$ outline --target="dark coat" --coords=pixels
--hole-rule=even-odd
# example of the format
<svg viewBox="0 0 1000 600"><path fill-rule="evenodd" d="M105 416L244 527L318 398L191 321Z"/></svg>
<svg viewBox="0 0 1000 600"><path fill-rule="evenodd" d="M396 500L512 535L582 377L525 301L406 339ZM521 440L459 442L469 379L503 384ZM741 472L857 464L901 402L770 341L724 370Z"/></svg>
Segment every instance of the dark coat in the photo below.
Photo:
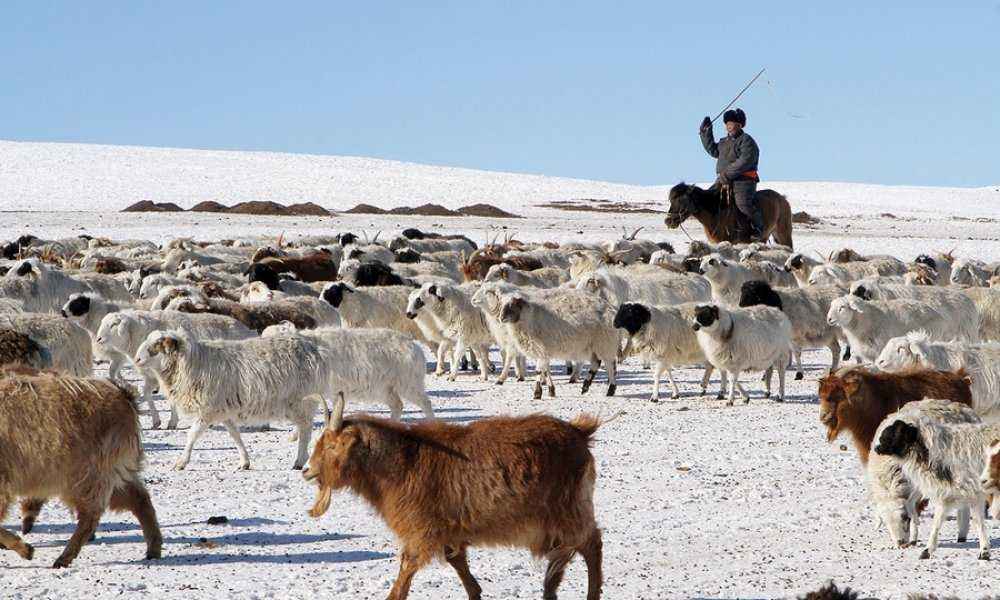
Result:
<svg viewBox="0 0 1000 600"><path fill-rule="evenodd" d="M743 174L749 171L756 171L758 167L759 151L757 144L750 135L742 131L736 136L727 136L716 143L711 125L700 132L702 142L705 149L711 156L717 158L716 173L724 175L730 181L748 180Z"/></svg>

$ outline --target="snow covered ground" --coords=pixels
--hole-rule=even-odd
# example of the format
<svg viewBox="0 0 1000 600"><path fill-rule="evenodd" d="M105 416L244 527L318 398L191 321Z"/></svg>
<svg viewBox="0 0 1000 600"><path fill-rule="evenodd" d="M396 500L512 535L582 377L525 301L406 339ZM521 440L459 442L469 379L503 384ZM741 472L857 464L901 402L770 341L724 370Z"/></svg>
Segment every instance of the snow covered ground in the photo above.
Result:
<svg viewBox="0 0 1000 600"><path fill-rule="evenodd" d="M956 544L954 521L945 524L941 548L931 561L918 560L919 549L891 549L866 500L861 468L846 439L828 445L816 412L816 381L831 359L827 350L806 353L806 380L790 383L786 404L765 401L755 380L751 405L731 407L696 392L700 370L679 370L683 398L649 404L650 373L629 360L615 398L604 398L601 379L587 396L558 376L557 399L531 400L531 381L497 386L464 375L454 384L428 376L428 389L439 416L460 423L493 415L545 412L568 418L582 412L625 415L601 428L593 451L598 461L597 514L604 531L606 599L791 597L832 579L878 598L901 598L914 591L972 597L997 591L998 563L976 561L975 540ZM664 189L408 165L366 159L1 142L0 151L0 211L0 239L26 232L48 238L78 233L161 240L185 234L204 240L238 236L399 230L407 226L467 232L476 240L508 231L525 240L599 240L618 235L623 225L684 248L685 233L664 229L661 216L576 213L534 208L535 202L582 197L639 200L663 198ZM384 598L397 572L393 535L358 498L337 494L327 515L316 521L306 515L315 493L290 467L294 455L287 425L280 431L245 434L254 470L236 473L237 450L221 428L204 435L186 472L171 471L186 433L146 430L147 480L165 537L164 559L146 564L139 526L128 515L107 515L96 536L69 570L48 569L73 529L71 516L57 504L46 508L28 541L38 548L32 563L9 552L0 553L4 598L153 596L159 598ZM996 189L954 190L834 184L772 184L791 197L794 210L804 209L826 221L819 228L795 230L796 247L823 252L845 246L912 259L920 251L956 249L957 254L1000 260L997 224L1000 214ZM511 220L352 216L283 218L194 214L121 214L114 211L141 198L189 205L205 199L233 202L246 200L313 201L335 209L365 201L387 206L435 201L450 207L483 200L531 218ZM522 551L483 549L472 552L471 565L488 598L539 598L544 567ZM458 579L448 566L434 565L417 574L411 599L465 598ZM575 561L567 573L560 598L585 597L585 569ZM357 404L348 408L385 414L383 406ZM15 506L3 525L14 528L20 521ZM228 516L229 525L206 525L208 517ZM703 237L696 224L687 224L690 235ZM1000 557L1000 536L993 541L994 556ZM55 212L14 212L28 207Z"/></svg>

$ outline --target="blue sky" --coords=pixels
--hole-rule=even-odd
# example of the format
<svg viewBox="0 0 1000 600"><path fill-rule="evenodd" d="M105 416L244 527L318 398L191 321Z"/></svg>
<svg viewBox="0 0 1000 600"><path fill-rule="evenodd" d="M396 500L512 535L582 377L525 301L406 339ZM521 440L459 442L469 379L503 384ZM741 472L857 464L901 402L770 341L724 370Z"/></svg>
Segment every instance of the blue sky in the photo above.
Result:
<svg viewBox="0 0 1000 600"><path fill-rule="evenodd" d="M738 104L749 113L748 129L761 145L763 179L853 181L895 184L980 186L1000 183L994 127L1000 122L1000 2L714 2L377 2L15 2L0 6L0 47L4 68L0 129L2 139L276 151L371 156L426 163L651 184L710 178L714 167L698 141L697 126L704 114L715 114L762 65L768 71Z"/></svg>

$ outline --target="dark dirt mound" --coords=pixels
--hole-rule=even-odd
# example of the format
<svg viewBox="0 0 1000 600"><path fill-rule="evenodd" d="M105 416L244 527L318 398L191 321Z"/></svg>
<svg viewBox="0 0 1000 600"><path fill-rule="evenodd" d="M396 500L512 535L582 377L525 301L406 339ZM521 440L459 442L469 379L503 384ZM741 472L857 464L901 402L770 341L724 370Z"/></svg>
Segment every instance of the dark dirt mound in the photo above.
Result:
<svg viewBox="0 0 1000 600"><path fill-rule="evenodd" d="M208 212L223 213L229 211L230 208L218 202L212 201L204 201L197 204L189 210L192 212Z"/></svg>
<svg viewBox="0 0 1000 600"><path fill-rule="evenodd" d="M815 217L804 211L795 212L792 216L792 223L798 224L817 225L821 223L820 219Z"/></svg>
<svg viewBox="0 0 1000 600"><path fill-rule="evenodd" d="M342 212L349 214L386 214L386 210L373 206L373 205L361 203L350 209Z"/></svg>
<svg viewBox="0 0 1000 600"><path fill-rule="evenodd" d="M612 213L630 213L651 214L666 213L650 207L656 204L651 202L645 203L638 203L616 202L598 199L583 199L581 200L558 200L537 205L541 207L566 211Z"/></svg>
<svg viewBox="0 0 1000 600"><path fill-rule="evenodd" d="M298 216L330 216L331 212L316 204L311 202L288 205L287 210L292 214Z"/></svg>
<svg viewBox="0 0 1000 600"><path fill-rule="evenodd" d="M163 203L157 203L147 200L138 202L122 210L122 212L183 212L183 209L176 204L167 202Z"/></svg>
<svg viewBox="0 0 1000 600"><path fill-rule="evenodd" d="M511 213L492 205L483 203L478 203L457 209L457 212L465 216L485 217L496 218L523 218L518 215Z"/></svg>
<svg viewBox="0 0 1000 600"><path fill-rule="evenodd" d="M292 214L287 207L272 201L250 201L239 203L231 207L228 212L236 214L261 215L288 216Z"/></svg>
<svg viewBox="0 0 1000 600"><path fill-rule="evenodd" d="M399 215L438 216L436 217L462 216L457 212L436 204L428 203L414 208L405 206L394 208L388 211L388 214Z"/></svg>

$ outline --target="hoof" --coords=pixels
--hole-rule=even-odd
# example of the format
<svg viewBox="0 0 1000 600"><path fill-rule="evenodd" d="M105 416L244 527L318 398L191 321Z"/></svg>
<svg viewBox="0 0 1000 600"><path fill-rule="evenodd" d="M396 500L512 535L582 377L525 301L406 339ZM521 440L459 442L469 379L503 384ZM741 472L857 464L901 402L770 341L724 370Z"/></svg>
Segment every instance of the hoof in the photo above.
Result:
<svg viewBox="0 0 1000 600"><path fill-rule="evenodd" d="M725 399L725 395L723 393L719 393L714 397L718 400L722 400ZM732 405L731 401L728 405Z"/></svg>
<svg viewBox="0 0 1000 600"><path fill-rule="evenodd" d="M504 382L503 380L497 380L494 385L501 386L505 383Z"/></svg>
<svg viewBox="0 0 1000 600"><path fill-rule="evenodd" d="M235 470L238 471L246 471L250 470L250 464L248 463L243 463L238 466Z"/></svg>
<svg viewBox="0 0 1000 600"><path fill-rule="evenodd" d="M548 389L548 393L549 397L556 397L555 388L554 386L549 386Z"/></svg>
<svg viewBox="0 0 1000 600"><path fill-rule="evenodd" d="M161 558L161 549L156 549L154 550L150 550L146 552L145 559L148 560L155 560Z"/></svg>
<svg viewBox="0 0 1000 600"><path fill-rule="evenodd" d="M302 467L304 466L295 464L294 466L293 464L292 470L296 470L300 471L304 468Z"/></svg>
<svg viewBox="0 0 1000 600"><path fill-rule="evenodd" d="M27 535L32 531L35 521L35 517L26 517L22 520L21 531L22 535Z"/></svg>
<svg viewBox="0 0 1000 600"><path fill-rule="evenodd" d="M925 548L918 558L923 559L928 559L930 558L930 554L929 550Z"/></svg>
<svg viewBox="0 0 1000 600"><path fill-rule="evenodd" d="M24 543L22 550L18 551L18 554L25 560L32 560L34 555L34 547L30 544Z"/></svg>
<svg viewBox="0 0 1000 600"><path fill-rule="evenodd" d="M731 400L726 402L726 406L727 406L731 407L734 406L733 400L732 402Z"/></svg>
<svg viewBox="0 0 1000 600"><path fill-rule="evenodd" d="M804 374L801 372L797 372L794 378L796 380L800 380L804 379Z"/></svg>
<svg viewBox="0 0 1000 600"><path fill-rule="evenodd" d="M771 397L771 396L770 392L766 392L764 396L765 399L770 399Z"/></svg>
<svg viewBox="0 0 1000 600"><path fill-rule="evenodd" d="M520 377L517 377L516 381L520 382L524 382L525 380L526 379L522 376L518 376Z"/></svg>
<svg viewBox="0 0 1000 600"><path fill-rule="evenodd" d="M53 563L52 568L56 569L69 567L73 559L65 558L61 556Z"/></svg>
<svg viewBox="0 0 1000 600"><path fill-rule="evenodd" d="M968 540L967 539L966 537L958 537L956 541L960 543L964 543Z"/></svg>
<svg viewBox="0 0 1000 600"><path fill-rule="evenodd" d="M533 394L533 399L536 400L540 400L542 396L542 393L540 388L536 388Z"/></svg>
<svg viewBox="0 0 1000 600"><path fill-rule="evenodd" d="M671 400L676 400L680 399L680 394L679 393L675 393L671 394Z"/></svg>
<svg viewBox="0 0 1000 600"><path fill-rule="evenodd" d="M659 398L655 396L653 396L649 398L649 401L652 403L659 403Z"/></svg>
<svg viewBox="0 0 1000 600"><path fill-rule="evenodd" d="M609 384L607 390L606 395L607 397L611 397L615 395L616 389L616 384Z"/></svg>
<svg viewBox="0 0 1000 600"><path fill-rule="evenodd" d="M979 560L988 561L990 560L990 554L988 550L984 550L979 554L978 558Z"/></svg>
<svg viewBox="0 0 1000 600"><path fill-rule="evenodd" d="M187 463L182 462L178 462L174 464L173 469L176 471L181 471L185 469Z"/></svg>

